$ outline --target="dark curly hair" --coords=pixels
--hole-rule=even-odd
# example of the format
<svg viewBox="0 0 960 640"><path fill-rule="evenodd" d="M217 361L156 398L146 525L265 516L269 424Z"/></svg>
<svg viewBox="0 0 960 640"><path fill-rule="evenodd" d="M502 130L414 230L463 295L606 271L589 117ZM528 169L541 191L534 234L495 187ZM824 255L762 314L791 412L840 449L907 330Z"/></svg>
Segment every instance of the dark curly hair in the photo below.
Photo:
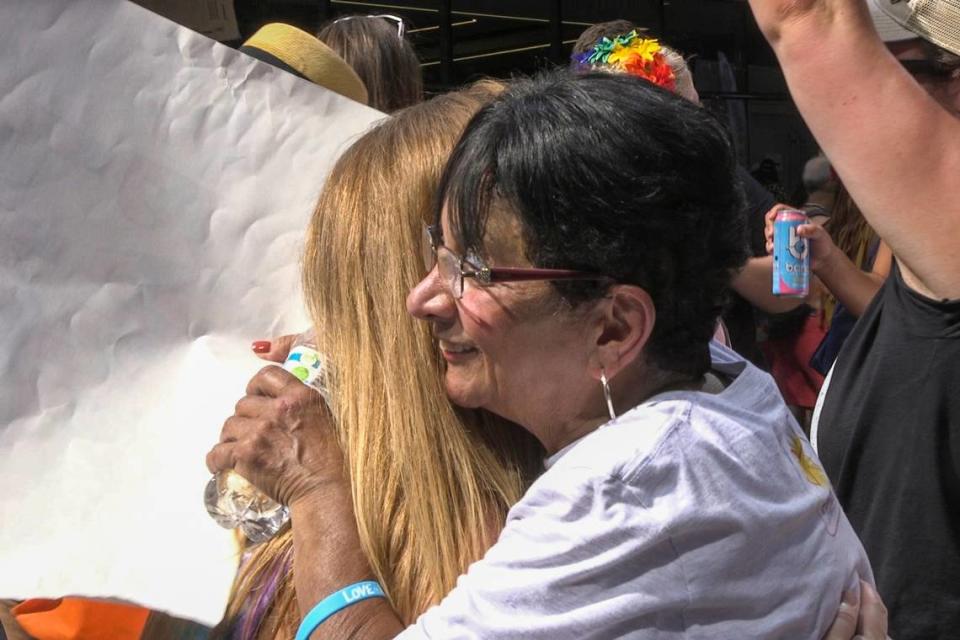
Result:
<svg viewBox="0 0 960 640"><path fill-rule="evenodd" d="M626 75L553 73L518 81L474 117L452 153L441 182L438 201L447 205L453 235L462 249L482 255L487 217L494 201L511 209L521 219L527 258L538 267L576 269L608 275L615 282L639 285L650 294L657 312L656 324L645 352L648 360L659 368L697 377L710 368L709 344L732 272L743 264L748 256L742 201L731 143L723 126L707 111L642 79ZM552 282L562 298L574 306L604 296L610 282Z"/></svg>

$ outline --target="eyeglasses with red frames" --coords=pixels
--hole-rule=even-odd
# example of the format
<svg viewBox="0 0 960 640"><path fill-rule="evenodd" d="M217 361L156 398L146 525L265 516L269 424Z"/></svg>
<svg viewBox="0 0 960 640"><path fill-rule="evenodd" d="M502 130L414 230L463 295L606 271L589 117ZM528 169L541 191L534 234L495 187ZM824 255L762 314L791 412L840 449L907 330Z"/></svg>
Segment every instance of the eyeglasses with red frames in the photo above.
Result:
<svg viewBox="0 0 960 640"><path fill-rule="evenodd" d="M423 260L427 273L437 266L439 275L456 299L462 298L465 279L472 279L482 286L503 282L576 280L611 281L609 276L574 270L533 268L501 267L487 267L475 256L462 257L444 245L440 228L436 225L425 225L422 243Z"/></svg>

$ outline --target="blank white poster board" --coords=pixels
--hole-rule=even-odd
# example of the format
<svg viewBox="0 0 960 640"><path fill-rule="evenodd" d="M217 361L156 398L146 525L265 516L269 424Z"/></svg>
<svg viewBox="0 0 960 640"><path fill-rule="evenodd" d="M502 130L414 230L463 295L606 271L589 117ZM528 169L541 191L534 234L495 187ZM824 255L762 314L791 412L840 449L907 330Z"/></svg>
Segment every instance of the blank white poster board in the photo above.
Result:
<svg viewBox="0 0 960 640"><path fill-rule="evenodd" d="M298 275L304 229L325 176L342 149L384 115L248 57L123 0L5 0L0 3L0 295L0 597L56 597L71 594L120 598L208 623L220 619L237 560L231 534L215 525L203 508L202 491L208 476L203 459L249 379L263 364L250 353L250 341L306 327Z"/></svg>

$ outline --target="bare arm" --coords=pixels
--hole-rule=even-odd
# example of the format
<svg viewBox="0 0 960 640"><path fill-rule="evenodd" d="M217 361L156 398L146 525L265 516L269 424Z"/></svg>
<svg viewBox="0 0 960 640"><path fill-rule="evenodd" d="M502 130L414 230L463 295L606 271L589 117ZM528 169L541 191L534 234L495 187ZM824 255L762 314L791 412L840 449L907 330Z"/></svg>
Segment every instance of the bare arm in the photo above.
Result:
<svg viewBox="0 0 960 640"><path fill-rule="evenodd" d="M361 550L349 490L345 482L330 487L319 496L315 495L291 505L291 515L294 550L293 576L301 617L306 616L315 605L329 595L351 584L372 579L368 562ZM336 613L318 627L311 637L331 639L363 638L367 640L384 640L394 637L404 630L404 626L385 598L372 598L352 605Z"/></svg>
<svg viewBox="0 0 960 640"><path fill-rule="evenodd" d="M765 256L750 259L734 277L731 286L737 293L756 307L767 313L776 314L790 311L803 304L803 299L776 296L772 292L772 256Z"/></svg>
<svg viewBox="0 0 960 640"><path fill-rule="evenodd" d="M730 286L741 296L757 308L767 313L775 314L789 312L801 305L805 299L776 296L772 293L773 269L772 255L749 259L742 269L735 275ZM788 207L778 203L765 216L765 229L767 252L773 252L773 225L775 216L779 210ZM827 218L820 216L812 216L811 223L819 227L823 225Z"/></svg>
<svg viewBox="0 0 960 640"><path fill-rule="evenodd" d="M237 403L234 415L225 422L219 443L207 455L207 466L213 472L232 468L279 502L290 505L294 549L293 576L301 615L305 615L324 598L354 583L371 579L373 574L361 547L349 483L344 470L344 460L329 414L319 394L279 367L267 366L248 383L247 395ZM371 598L346 607L323 622L313 636L335 640L353 638L384 640L395 637L405 627L385 598Z"/></svg>
<svg viewBox="0 0 960 640"><path fill-rule="evenodd" d="M874 262L874 269L870 272L862 271L841 251L835 246L822 228L811 225L806 225L800 229L800 235L810 238L815 251L820 249L825 255L819 256L814 262L814 272L828 290L855 316L860 317L879 290L889 273L892 257L889 247L882 241Z"/></svg>
<svg viewBox="0 0 960 640"><path fill-rule="evenodd" d="M805 120L873 228L886 241L913 278L904 275L915 288L934 298L960 298L960 203L956 196L956 177L960 172L960 121L943 109L903 70L876 35L863 0L749 0L755 16L780 61L792 95Z"/></svg>

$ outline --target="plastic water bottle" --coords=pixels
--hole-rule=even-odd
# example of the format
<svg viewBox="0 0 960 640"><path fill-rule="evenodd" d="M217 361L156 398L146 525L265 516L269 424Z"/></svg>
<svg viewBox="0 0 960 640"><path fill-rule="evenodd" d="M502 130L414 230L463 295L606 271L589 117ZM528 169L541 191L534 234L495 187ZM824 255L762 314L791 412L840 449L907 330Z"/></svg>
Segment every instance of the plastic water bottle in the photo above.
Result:
<svg viewBox="0 0 960 640"><path fill-rule="evenodd" d="M289 519L289 509L270 498L233 470L216 473L207 484L204 493L204 500L208 513L218 524L229 529L239 528L251 542L257 543L267 541L278 532ZM288 371L306 384L315 388L323 395L325 401L329 402L325 360L316 348L313 331L309 331L297 337L283 366Z"/></svg>

